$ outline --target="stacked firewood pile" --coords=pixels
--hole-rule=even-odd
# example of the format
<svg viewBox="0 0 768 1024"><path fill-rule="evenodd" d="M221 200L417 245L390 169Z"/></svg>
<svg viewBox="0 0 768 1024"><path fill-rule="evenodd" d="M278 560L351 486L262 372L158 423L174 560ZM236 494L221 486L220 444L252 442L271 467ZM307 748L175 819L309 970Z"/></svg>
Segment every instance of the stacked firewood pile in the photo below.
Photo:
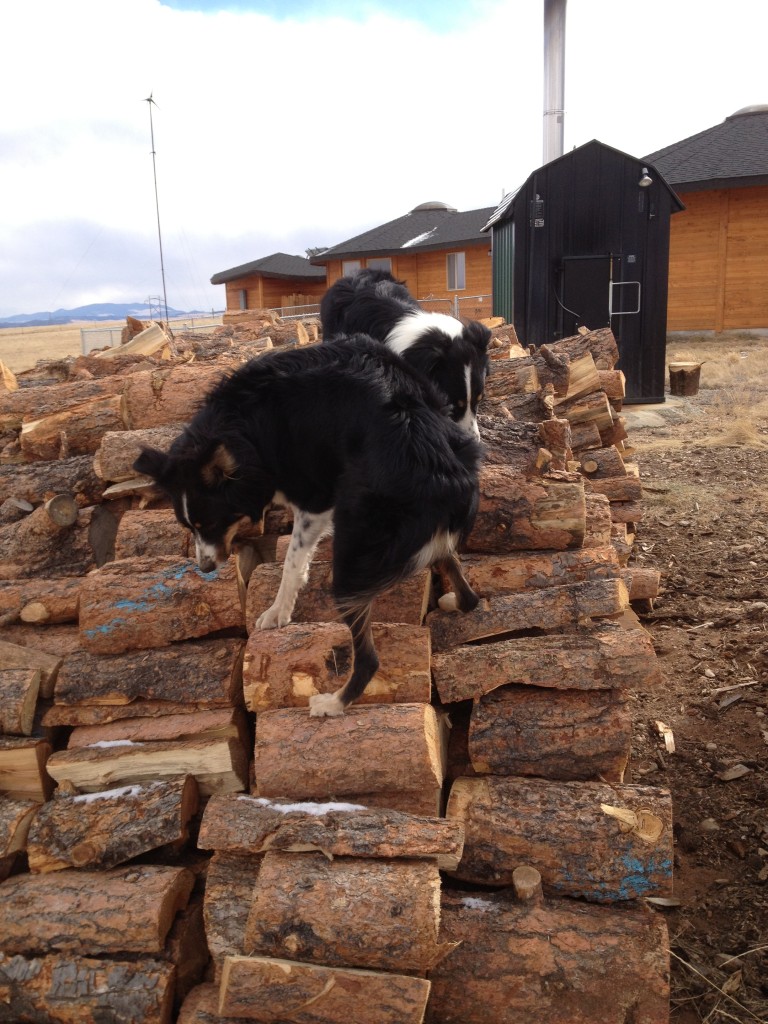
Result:
<svg viewBox="0 0 768 1024"><path fill-rule="evenodd" d="M652 600L659 583L627 565L642 503L621 414L623 383L612 333L598 330L527 353L508 327L497 327L481 426L487 448L478 518L463 557L467 576L484 599L473 614L455 614L441 580L424 571L380 598L374 610L381 670L360 702L339 719L311 719L308 696L337 688L352 662L349 632L337 622L329 593L330 563L318 556L289 627L259 632L252 625L275 596L290 521L276 508L242 540L241 554L216 574L200 574L172 512L131 469L141 444L167 446L220 372L276 344L316 341L314 325L288 326L265 314L240 327L229 325L209 340L159 337L156 353L93 355L21 376L3 375L0 391L0 827L0 1019L202 1023L241 1020L382 1024L563 1021L667 1021L666 927L641 901L670 894L672 826L669 793L626 782L632 728L631 691L659 682L655 654L629 603Z"/></svg>

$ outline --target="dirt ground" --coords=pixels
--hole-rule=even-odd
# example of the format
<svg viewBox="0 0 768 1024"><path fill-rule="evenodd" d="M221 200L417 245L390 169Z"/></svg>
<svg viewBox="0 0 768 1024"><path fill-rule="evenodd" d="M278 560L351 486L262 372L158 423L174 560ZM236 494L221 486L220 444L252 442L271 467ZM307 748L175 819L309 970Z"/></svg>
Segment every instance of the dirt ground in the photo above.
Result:
<svg viewBox="0 0 768 1024"><path fill-rule="evenodd" d="M678 1024L768 1021L768 1008L768 650L768 340L744 337L668 348L668 358L703 360L700 391L694 398L672 398L651 412L640 405L628 410L630 441L636 448L645 498L632 562L662 571L662 592L641 620L653 637L664 679L662 689L637 696L631 781L666 786L672 791L675 821L675 899L680 904L663 910L669 926L673 977L673 1020ZM657 721L672 729L674 753L668 752Z"/></svg>

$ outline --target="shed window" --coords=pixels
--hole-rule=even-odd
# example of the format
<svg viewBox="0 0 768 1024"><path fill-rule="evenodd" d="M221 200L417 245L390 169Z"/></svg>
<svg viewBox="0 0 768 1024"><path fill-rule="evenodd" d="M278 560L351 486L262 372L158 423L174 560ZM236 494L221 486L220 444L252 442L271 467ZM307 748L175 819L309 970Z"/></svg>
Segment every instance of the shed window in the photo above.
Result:
<svg viewBox="0 0 768 1024"><path fill-rule="evenodd" d="M248 307L248 302L247 289L240 289L238 295L239 293L239 310L246 310Z"/></svg>
<svg viewBox="0 0 768 1024"><path fill-rule="evenodd" d="M449 253L446 258L447 272L447 290L460 290L465 289L466 285L465 278L465 252Z"/></svg>
<svg viewBox="0 0 768 1024"><path fill-rule="evenodd" d="M353 274L359 271L362 265L360 260L349 260L345 261L342 261L342 274L345 276Z"/></svg>
<svg viewBox="0 0 768 1024"><path fill-rule="evenodd" d="M367 260L367 267L370 269L374 269L386 271L392 273L392 262L391 258L387 257L385 258L372 258Z"/></svg>

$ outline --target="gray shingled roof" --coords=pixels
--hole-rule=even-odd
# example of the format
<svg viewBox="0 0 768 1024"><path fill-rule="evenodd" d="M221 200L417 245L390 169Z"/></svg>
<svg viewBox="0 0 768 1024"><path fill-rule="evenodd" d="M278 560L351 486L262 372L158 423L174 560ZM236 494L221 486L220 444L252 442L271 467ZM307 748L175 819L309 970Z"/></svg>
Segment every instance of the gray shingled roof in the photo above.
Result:
<svg viewBox="0 0 768 1024"><path fill-rule="evenodd" d="M384 256L394 254L404 249L415 251L430 251L468 245L488 245L488 238L480 232L493 211L493 207L463 212L459 212L443 204L427 203L398 218L331 247L311 258L314 264L324 264L333 259L363 256Z"/></svg>
<svg viewBox="0 0 768 1024"><path fill-rule="evenodd" d="M768 184L768 105L744 108L729 117L722 123L651 154L644 158L655 165L669 182L678 190L698 190L743 185L757 185Z"/></svg>
<svg viewBox="0 0 768 1024"><path fill-rule="evenodd" d="M325 273L324 268L311 265L307 258L283 253L275 253L260 259L214 274L211 280L211 284L219 284L254 274L258 274L266 278L289 278L324 279Z"/></svg>

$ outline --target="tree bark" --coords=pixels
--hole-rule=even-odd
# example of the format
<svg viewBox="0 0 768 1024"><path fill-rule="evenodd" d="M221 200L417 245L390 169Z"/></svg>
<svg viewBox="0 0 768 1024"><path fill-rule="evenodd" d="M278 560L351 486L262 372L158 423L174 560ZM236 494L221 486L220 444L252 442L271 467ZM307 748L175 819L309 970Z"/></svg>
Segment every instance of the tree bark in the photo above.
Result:
<svg viewBox="0 0 768 1024"><path fill-rule="evenodd" d="M290 1024L345 1024L358 1018L364 1006L366 1024L422 1024L430 988L428 980L395 974L343 968L334 968L265 957L228 957L224 966L218 1009L222 1015L270 1024L276 1020Z"/></svg>
<svg viewBox="0 0 768 1024"><path fill-rule="evenodd" d="M601 448L602 439L596 423L589 421L577 423L571 423L571 446L574 453L578 453L582 452L589 456L593 450Z"/></svg>
<svg viewBox="0 0 768 1024"><path fill-rule="evenodd" d="M642 497L642 486L640 480L634 476L626 475L622 477L608 477L597 479L590 479L585 486L594 493L600 493L606 496L612 502L639 502Z"/></svg>
<svg viewBox="0 0 768 1024"><path fill-rule="evenodd" d="M622 574L628 589L630 601L652 599L658 596L661 577L660 571L649 568L643 568L633 565L623 571Z"/></svg>
<svg viewBox="0 0 768 1024"><path fill-rule="evenodd" d="M606 689L621 687L639 690L658 685L662 678L650 636L645 629L626 629L614 623L601 623L595 627L537 637L522 637L474 646L462 646L434 655L432 659L433 678L442 703L448 703L471 699L475 700L499 687L511 684L562 689Z"/></svg>
<svg viewBox="0 0 768 1024"><path fill-rule="evenodd" d="M569 371L567 389L563 400L570 400L602 388L601 372L597 370L591 351L569 359L568 366ZM552 346L542 346L541 351L547 348L550 352L554 351ZM556 399L556 406L561 399Z"/></svg>
<svg viewBox="0 0 768 1024"><path fill-rule="evenodd" d="M38 577L34 579L0 581L0 619L7 624L18 621L40 624L57 624L67 622L76 622L78 618L79 595L82 578L78 576L47 579Z"/></svg>
<svg viewBox="0 0 768 1024"><path fill-rule="evenodd" d="M35 801L27 799L15 799L3 794L0 798L0 859L8 857L26 849L29 829L32 822L41 805Z"/></svg>
<svg viewBox="0 0 768 1024"><path fill-rule="evenodd" d="M263 859L262 855L232 853L217 851L209 863L206 880L204 903L204 916L207 941L213 962L216 980L220 979L225 956L238 955L244 953L244 936L258 875Z"/></svg>
<svg viewBox="0 0 768 1024"><path fill-rule="evenodd" d="M227 628L243 626L243 615L238 595L233 561L212 573L202 573L193 562L167 557L128 559L107 565L83 581L80 597L80 621L81 641L84 649L97 654L118 654L135 649L162 647L174 641L200 636Z"/></svg>
<svg viewBox="0 0 768 1024"><path fill-rule="evenodd" d="M125 394L129 421L133 429L137 430L188 422L192 413L202 402L207 394L224 375L224 369L220 363L210 365L180 365L136 373L130 376L125 383Z"/></svg>
<svg viewBox="0 0 768 1024"><path fill-rule="evenodd" d="M502 554L517 550L551 549L556 550L582 546L585 530L586 513L583 482L564 481L551 475L540 479L527 479L505 466L485 466L480 470L479 485L480 493L477 517L465 545L466 552Z"/></svg>
<svg viewBox="0 0 768 1024"><path fill-rule="evenodd" d="M370 809L358 804L293 803L250 797L219 796L211 798L204 812L198 842L199 846L236 853L263 853L273 849L288 852L318 851L329 857L396 858L434 858L443 869L454 869L460 861L463 844L461 828L442 819L417 817L394 811Z"/></svg>
<svg viewBox="0 0 768 1024"><path fill-rule="evenodd" d="M534 552L519 552L494 558L487 556L465 556L460 560L465 577L476 592L485 596L501 597L508 594L539 590L566 585L619 578L620 568L615 550L609 545L603 548L573 549L562 551Z"/></svg>
<svg viewBox="0 0 768 1024"><path fill-rule="evenodd" d="M484 396L484 402L488 405L496 405L505 401L509 396L525 394L535 394L541 387L536 364L533 357L528 355L519 358L501 359L493 359L493 371L488 377L485 385Z"/></svg>
<svg viewBox="0 0 768 1024"><path fill-rule="evenodd" d="M0 792L14 799L27 799L40 802L50 799L53 789L53 781L46 769L47 761L51 753L51 745L48 741L35 738L17 738L0 736Z"/></svg>
<svg viewBox="0 0 768 1024"><path fill-rule="evenodd" d="M437 788L442 784L445 740L438 716L431 706L422 704L349 707L344 715L327 720L310 717L302 708L262 712L257 719L255 754L255 771L259 796L264 797L287 797L301 800L322 799L375 792L408 791Z"/></svg>
<svg viewBox="0 0 768 1024"><path fill-rule="evenodd" d="M22 455L26 461L44 461L96 452L104 432L129 428L125 398L120 394L94 400L45 416L31 420L25 417L19 437Z"/></svg>
<svg viewBox="0 0 768 1024"><path fill-rule="evenodd" d="M271 852L264 855L247 924L244 943L246 955L287 958L334 967L360 967L393 971L423 971L433 966L453 948L438 942L440 874L433 861L338 859L330 861L321 854Z"/></svg>
<svg viewBox="0 0 768 1024"><path fill-rule="evenodd" d="M41 676L40 669L0 669L0 732L8 735L29 736L32 732Z"/></svg>
<svg viewBox="0 0 768 1024"><path fill-rule="evenodd" d="M106 871L67 870L50 875L14 875L3 883L3 899L0 903L0 932L5 953L77 952L86 948L92 955L130 953L157 955L163 951L166 936L177 912L186 905L194 880L192 873L182 868L143 865L135 865Z"/></svg>
<svg viewBox="0 0 768 1024"><path fill-rule="evenodd" d="M67 383L58 383L52 386L41 386L22 388L12 392L0 392L0 431L21 429L24 419L47 417L90 402L95 402L107 397L121 394L125 387L127 378L112 376L97 380L90 380Z"/></svg>
<svg viewBox="0 0 768 1024"><path fill-rule="evenodd" d="M44 805L34 822L28 840L29 869L34 873L46 873L71 868L93 868L108 869L163 845L185 841L188 837L188 821L197 810L198 788L193 776L187 775L180 778L104 791L95 795L62 796Z"/></svg>
<svg viewBox="0 0 768 1024"><path fill-rule="evenodd" d="M619 352L613 333L610 328L602 328L596 330L588 331L551 343L549 347L558 353L565 353L572 359L576 359L588 352L592 354L597 370L612 369L619 360Z"/></svg>
<svg viewBox="0 0 768 1024"><path fill-rule="evenodd" d="M609 785L592 782L563 782L488 776L455 780L452 786L446 814L448 818L465 824L465 849L455 877L472 883L500 886L511 885L514 868L525 862L540 871L545 889L564 895L582 897L593 902L614 902L672 894L672 813L670 792L654 787ZM636 820L631 826L616 816L617 810Z"/></svg>
<svg viewBox="0 0 768 1024"><path fill-rule="evenodd" d="M93 959L75 955L52 955L30 959L0 953L0 987L4 994L0 1007L0 1021L16 1024L20 1021L76 1022L84 1024L171 1024L175 969L173 965L147 959L135 962Z"/></svg>
<svg viewBox="0 0 768 1024"><path fill-rule="evenodd" d="M604 547L612 543L612 524L609 500L604 495L586 491L585 496L586 517L585 532L583 547L587 548Z"/></svg>
<svg viewBox="0 0 768 1024"><path fill-rule="evenodd" d="M185 425L183 421L149 429L108 431L101 436L100 444L93 461L95 473L103 480L113 483L132 479L138 475L132 466L144 446L156 448L162 451L166 451L183 430Z"/></svg>
<svg viewBox="0 0 768 1024"><path fill-rule="evenodd" d="M474 771L481 774L533 776L556 780L584 780L601 778L606 781L622 783L629 759L632 739L632 715L627 691L616 689L587 690L583 689L563 690L513 686L495 690L482 698L473 708L469 728L469 754Z"/></svg>
<svg viewBox="0 0 768 1024"><path fill-rule="evenodd" d="M620 579L565 585L482 600L474 611L461 615L449 612L435 611L428 616L428 624L431 630L433 651L440 652L457 645L505 633L539 628L546 629L575 626L585 619L620 614L628 605L628 596L625 583Z"/></svg>
<svg viewBox="0 0 768 1024"><path fill-rule="evenodd" d="M60 527L54 520L44 504L37 508L21 521L0 527L0 580L43 576L56 577L82 575L95 566L95 558L89 542L88 530L93 517L93 510L84 510L80 512L77 523Z"/></svg>
<svg viewBox="0 0 768 1024"><path fill-rule="evenodd" d="M192 711L147 718L126 719L108 723L74 728L69 738L68 749L74 749L117 740L130 740L140 742L209 738L238 737L244 746L248 746L248 726L242 709L223 708L212 710Z"/></svg>
<svg viewBox="0 0 768 1024"><path fill-rule="evenodd" d="M613 425L613 416L608 399L602 389L573 399L567 399L557 406L558 415L566 417L572 425L587 422L594 423L600 432L612 429Z"/></svg>
<svg viewBox="0 0 768 1024"><path fill-rule="evenodd" d="M0 494L27 501L35 505L41 504L53 493L70 493L81 508L101 502L104 485L94 472L92 455L81 455L50 462L7 465L0 465Z"/></svg>
<svg viewBox="0 0 768 1024"><path fill-rule="evenodd" d="M345 682L351 670L352 658L351 633L343 623L294 623L275 631L253 630L247 642L243 664L243 689L246 705L252 712L291 707L307 707L310 695L335 691ZM419 625L375 623L372 632L382 665L360 699L359 704L386 703L428 703L431 695L429 630Z"/></svg>
<svg viewBox="0 0 768 1024"><path fill-rule="evenodd" d="M130 558L152 556L170 556L179 559L189 559L194 557L194 545L191 533L179 523L172 509L143 509L139 510L129 510L121 517L115 543L115 560Z"/></svg>
<svg viewBox="0 0 768 1024"><path fill-rule="evenodd" d="M426 1019L431 1024L573 1024L577 1021L593 1024L669 1024L669 942L665 920L642 906L629 908L587 906L568 900L547 900L542 904L517 903L506 893L442 893L441 937L459 944L449 956L429 972L432 987Z"/></svg>
<svg viewBox="0 0 768 1024"><path fill-rule="evenodd" d="M579 458L582 473L590 480L599 480L607 478L627 476L627 469L622 456L617 447L613 445L606 448L600 448L582 453Z"/></svg>

